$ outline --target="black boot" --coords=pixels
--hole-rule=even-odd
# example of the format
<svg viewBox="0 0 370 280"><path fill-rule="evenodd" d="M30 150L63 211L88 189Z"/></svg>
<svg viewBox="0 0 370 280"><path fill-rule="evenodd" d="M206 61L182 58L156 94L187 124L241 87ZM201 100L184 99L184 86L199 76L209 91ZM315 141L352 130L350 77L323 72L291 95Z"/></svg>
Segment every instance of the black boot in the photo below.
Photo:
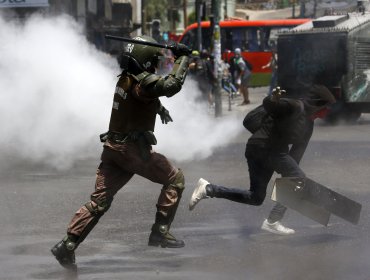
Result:
<svg viewBox="0 0 370 280"><path fill-rule="evenodd" d="M160 246L163 248L181 248L185 246L184 240L178 240L169 232L172 221L173 222L181 197L183 189L176 188L172 186L164 186L158 199L157 207L157 211L155 217L155 223L153 224L148 244L150 246Z"/></svg>
<svg viewBox="0 0 370 280"><path fill-rule="evenodd" d="M167 225L163 225L155 224L152 226L152 230L149 239L148 245L151 246L160 246L163 248L181 248L185 246L185 244L183 240L178 240L169 232L168 227Z"/></svg>
<svg viewBox="0 0 370 280"><path fill-rule="evenodd" d="M67 269L76 269L77 267L75 263L75 255L74 251L76 247L75 243L69 240L66 236L62 241L58 242L51 250L52 253L63 267Z"/></svg>

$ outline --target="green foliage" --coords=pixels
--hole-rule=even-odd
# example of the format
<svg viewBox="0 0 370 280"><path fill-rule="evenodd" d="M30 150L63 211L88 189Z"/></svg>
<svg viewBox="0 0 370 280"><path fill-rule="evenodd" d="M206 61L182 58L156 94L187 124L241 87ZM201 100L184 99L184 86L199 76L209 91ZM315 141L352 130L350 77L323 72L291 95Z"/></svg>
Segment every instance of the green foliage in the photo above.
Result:
<svg viewBox="0 0 370 280"><path fill-rule="evenodd" d="M178 11L178 9L182 9L182 1L184 0L145 0L145 8L147 20L149 22L153 20L154 19L160 19L164 22L171 19L175 21L180 21L180 15Z"/></svg>
<svg viewBox="0 0 370 280"><path fill-rule="evenodd" d="M172 20L171 19L178 22L179 20L180 22L180 15L178 11L179 10L173 9L172 8L172 13L170 9L168 12L169 12L168 15L168 20Z"/></svg>
<svg viewBox="0 0 370 280"><path fill-rule="evenodd" d="M164 21L166 16L167 16L168 3L168 0L146 0L145 3L145 9L147 17L147 21L149 22L153 20L154 19L160 19L163 21Z"/></svg>
<svg viewBox="0 0 370 280"><path fill-rule="evenodd" d="M196 22L196 14L194 10L193 12L189 13L188 18L188 23L189 25Z"/></svg>

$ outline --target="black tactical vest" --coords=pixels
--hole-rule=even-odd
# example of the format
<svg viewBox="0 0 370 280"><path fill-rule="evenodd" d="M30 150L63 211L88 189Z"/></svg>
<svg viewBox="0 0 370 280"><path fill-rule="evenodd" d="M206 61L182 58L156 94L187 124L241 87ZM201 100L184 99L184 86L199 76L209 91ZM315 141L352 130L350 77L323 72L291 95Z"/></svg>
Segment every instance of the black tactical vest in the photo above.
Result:
<svg viewBox="0 0 370 280"><path fill-rule="evenodd" d="M151 131L154 131L156 116L159 103L159 99L157 98L150 100L146 100L140 99L141 88L136 80L130 74L122 74L118 82L115 89L110 122L109 127L109 131L114 132L123 133Z"/></svg>

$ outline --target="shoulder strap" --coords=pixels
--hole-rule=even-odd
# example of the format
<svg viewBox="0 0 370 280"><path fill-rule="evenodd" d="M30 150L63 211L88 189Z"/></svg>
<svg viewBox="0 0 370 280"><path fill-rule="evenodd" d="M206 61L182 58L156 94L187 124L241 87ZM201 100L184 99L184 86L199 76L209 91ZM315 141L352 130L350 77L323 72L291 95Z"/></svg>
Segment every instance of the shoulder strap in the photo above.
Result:
<svg viewBox="0 0 370 280"><path fill-rule="evenodd" d="M161 78L161 76L144 71L144 72L141 73L135 76L134 74L133 76L137 82L138 82L144 87L145 87L150 84L157 81Z"/></svg>
<svg viewBox="0 0 370 280"><path fill-rule="evenodd" d="M119 79L117 83L117 87L121 88L126 92L130 90L133 84L134 80L133 76L126 73L121 73L123 74L119 75ZM117 91L117 88L116 89Z"/></svg>
<svg viewBox="0 0 370 280"><path fill-rule="evenodd" d="M150 73L145 71L137 75L132 75L137 82L139 82L144 79L147 75L150 75Z"/></svg>

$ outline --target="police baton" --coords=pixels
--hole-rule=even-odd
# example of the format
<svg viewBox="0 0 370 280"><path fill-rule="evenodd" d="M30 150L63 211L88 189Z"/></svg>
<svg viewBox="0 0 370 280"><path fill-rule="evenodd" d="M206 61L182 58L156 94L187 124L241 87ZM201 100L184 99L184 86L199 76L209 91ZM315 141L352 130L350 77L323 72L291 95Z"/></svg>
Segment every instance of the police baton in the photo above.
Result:
<svg viewBox="0 0 370 280"><path fill-rule="evenodd" d="M131 38L116 36L107 34L105 37L107 39L125 42L129 43L145 45L155 47L168 49L172 51L176 51L178 48L178 44L176 43L168 45L169 44L162 44L153 42L149 42L140 40L136 40ZM188 49L188 53L191 54L192 51L189 47Z"/></svg>

